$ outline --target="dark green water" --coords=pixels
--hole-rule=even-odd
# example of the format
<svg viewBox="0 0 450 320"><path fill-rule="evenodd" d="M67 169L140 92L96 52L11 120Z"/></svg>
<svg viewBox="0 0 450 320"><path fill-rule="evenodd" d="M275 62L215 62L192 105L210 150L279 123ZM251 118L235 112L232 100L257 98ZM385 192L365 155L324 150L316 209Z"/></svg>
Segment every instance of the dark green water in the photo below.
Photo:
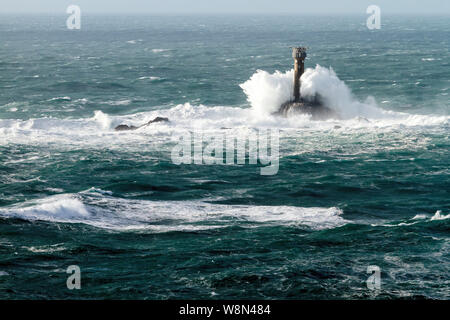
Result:
<svg viewBox="0 0 450 320"><path fill-rule="evenodd" d="M77 298L189 299L321 299L418 298L449 299L450 164L449 117L450 23L448 17L384 17L382 30L368 31L363 17L173 17L96 17L85 15L79 32L65 29L65 16L0 16L0 299L56 299ZM170 153L183 130L200 130L208 135L232 131L237 136L262 128L280 129L279 171L273 176L260 176L260 165L174 165ZM280 94L289 75L270 76L273 72L290 70L292 61L289 45L302 44L310 46L306 63L313 77L304 81L326 95L342 118L317 122L304 117L278 119L265 112L271 98ZM166 116L172 121L130 132L114 132L114 126L123 123L139 125L157 116ZM66 289L66 268L78 264L82 277L81 291ZM375 291L367 289L367 268L373 264L381 269L381 290ZM239 86L252 77L252 89L248 97ZM247 98L265 97L252 106ZM257 69L268 71L258 79Z"/></svg>

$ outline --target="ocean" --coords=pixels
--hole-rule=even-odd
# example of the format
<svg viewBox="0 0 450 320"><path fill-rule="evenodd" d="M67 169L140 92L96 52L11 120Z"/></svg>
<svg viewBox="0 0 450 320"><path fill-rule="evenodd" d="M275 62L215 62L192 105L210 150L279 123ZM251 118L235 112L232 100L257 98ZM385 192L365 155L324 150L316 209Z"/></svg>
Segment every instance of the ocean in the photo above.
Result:
<svg viewBox="0 0 450 320"><path fill-rule="evenodd" d="M381 30L368 30L365 16L211 16L106 16L83 14L81 30L67 30L65 15L0 15L0 299L449 299L450 200L449 155L450 20L448 16L383 16ZM174 163L172 151L182 133L197 131L209 136L230 133L241 136L264 129L279 132L279 162L276 174L261 175L262 163ZM271 115L278 105L291 97L293 61L290 46L307 45L306 73L302 76L302 96L320 94L327 105L339 114L339 119L313 120L305 114L286 118ZM170 120L129 131L120 132L113 130L118 124L140 125L160 115ZM68 289L68 266L79 266L81 278L80 289Z"/></svg>

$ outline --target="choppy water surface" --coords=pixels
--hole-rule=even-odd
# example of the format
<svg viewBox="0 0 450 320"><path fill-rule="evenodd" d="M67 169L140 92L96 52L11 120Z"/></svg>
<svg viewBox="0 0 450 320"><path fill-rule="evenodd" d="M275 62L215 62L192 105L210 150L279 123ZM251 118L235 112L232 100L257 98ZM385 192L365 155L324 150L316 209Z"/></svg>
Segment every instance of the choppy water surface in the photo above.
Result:
<svg viewBox="0 0 450 320"><path fill-rule="evenodd" d="M449 219L450 215L449 152L449 53L450 26L448 17L384 17L382 30L368 31L363 17L205 17L105 17L84 15L81 31L65 30L65 16L1 16L0 25L0 297L9 299L30 298L146 298L150 299L185 298L227 299L238 298L322 299L331 298L449 298ZM170 156L179 133L198 129L210 135L232 130L237 136L263 128L280 129L280 161L277 175L261 176L256 165L174 165ZM338 112L341 118L316 122L304 116L287 119L272 117L272 110L290 96L292 58L289 46L297 44L309 45L308 69L302 79L302 95L323 95L328 106ZM115 132L113 127L122 123L138 125L157 116L169 117L170 123L159 123L131 132ZM82 290L69 291L66 287L68 265L79 265L82 272ZM367 266L381 267L381 290L376 293L366 288Z"/></svg>

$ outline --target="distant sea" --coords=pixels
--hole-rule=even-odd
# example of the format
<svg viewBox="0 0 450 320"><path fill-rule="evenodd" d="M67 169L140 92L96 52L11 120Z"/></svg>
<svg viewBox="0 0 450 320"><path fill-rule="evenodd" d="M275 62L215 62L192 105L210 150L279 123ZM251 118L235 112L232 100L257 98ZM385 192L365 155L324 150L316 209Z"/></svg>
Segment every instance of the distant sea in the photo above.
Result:
<svg viewBox="0 0 450 320"><path fill-rule="evenodd" d="M281 299L449 299L450 157L449 151L450 23L449 16L383 16L381 30L367 30L365 16L93 16L83 13L80 31L66 29L66 16L0 15L0 299ZM238 164L174 164L170 155L180 132L197 130L206 133L232 132L237 135L262 128L279 130L279 169L276 175L263 176L259 172L260 165ZM291 45L308 46L307 75L302 81L302 91L322 94L328 105L340 114L339 119L314 121L306 116L283 118L271 116L272 107L291 93ZM81 269L81 290L70 290L66 287L67 267L75 264ZM116 124L140 125L160 115L171 120L128 132L114 132ZM380 289L367 288L369 265L380 269Z"/></svg>

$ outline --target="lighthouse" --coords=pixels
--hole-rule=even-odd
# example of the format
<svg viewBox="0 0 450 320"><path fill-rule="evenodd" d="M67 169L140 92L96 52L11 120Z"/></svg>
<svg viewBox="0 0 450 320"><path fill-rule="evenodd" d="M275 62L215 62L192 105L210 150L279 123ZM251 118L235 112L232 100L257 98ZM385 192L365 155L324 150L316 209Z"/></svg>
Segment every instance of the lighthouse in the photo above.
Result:
<svg viewBox="0 0 450 320"><path fill-rule="evenodd" d="M294 101L292 102L300 102L301 100L300 90L301 86L301 82L300 78L304 72L304 62L307 55L306 52L306 47L293 47L292 50L292 56L294 60L294 82L293 93Z"/></svg>
<svg viewBox="0 0 450 320"><path fill-rule="evenodd" d="M301 77L305 70L304 65L307 54L306 53L306 47L292 47L292 56L294 60L293 94L291 98L280 106L279 110L273 114L286 117L297 114L306 114L311 115L312 120L322 120L332 118L339 118L339 116L332 110L324 105L321 98L317 93L315 96L302 97L300 92L301 86Z"/></svg>

